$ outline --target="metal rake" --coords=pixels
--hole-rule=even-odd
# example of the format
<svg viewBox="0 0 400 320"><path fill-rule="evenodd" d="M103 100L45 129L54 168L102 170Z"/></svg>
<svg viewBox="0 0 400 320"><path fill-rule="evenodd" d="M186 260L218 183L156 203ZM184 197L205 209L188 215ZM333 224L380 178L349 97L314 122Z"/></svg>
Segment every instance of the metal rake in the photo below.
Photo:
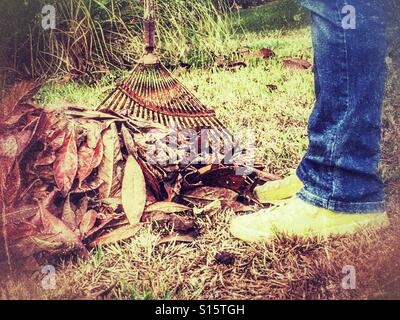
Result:
<svg viewBox="0 0 400 320"><path fill-rule="evenodd" d="M168 127L174 127L178 129L188 128L193 129L211 128L224 133L229 133L222 124L216 117L215 111L206 107L195 95L173 76L171 72L162 64L156 52L156 20L154 0L145 0L145 12L143 21L144 45L144 54L127 78L118 84L115 88L101 104L97 110L111 110L125 116L155 122Z"/></svg>

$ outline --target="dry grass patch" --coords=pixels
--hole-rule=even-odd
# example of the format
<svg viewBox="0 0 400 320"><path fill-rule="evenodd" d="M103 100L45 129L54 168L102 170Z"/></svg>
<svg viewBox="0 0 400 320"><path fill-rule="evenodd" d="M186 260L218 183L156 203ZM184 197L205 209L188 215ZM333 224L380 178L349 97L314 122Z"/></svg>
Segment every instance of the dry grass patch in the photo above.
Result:
<svg viewBox="0 0 400 320"><path fill-rule="evenodd" d="M400 249L398 245L400 237L400 220L394 217L390 228L377 232L365 230L354 236L332 237L328 239L305 239L282 236L273 242L265 244L246 244L230 237L228 230L228 225L232 212L219 212L211 216L198 217L202 227L202 235L192 244L172 244L156 245L160 237L149 227L141 232L136 238L122 244L94 250L88 261L63 261L57 267L57 289L53 292L37 289L30 292L20 283L14 290L14 297L22 297L29 298L36 294L41 298L105 298L95 293L110 291L109 298L124 299L336 299L399 298L400 275L399 271ZM355 266L357 290L346 290L342 289L343 269L347 265ZM222 252L229 253L232 261L224 264L216 260L216 255ZM11 287L6 285L2 290L7 292Z"/></svg>

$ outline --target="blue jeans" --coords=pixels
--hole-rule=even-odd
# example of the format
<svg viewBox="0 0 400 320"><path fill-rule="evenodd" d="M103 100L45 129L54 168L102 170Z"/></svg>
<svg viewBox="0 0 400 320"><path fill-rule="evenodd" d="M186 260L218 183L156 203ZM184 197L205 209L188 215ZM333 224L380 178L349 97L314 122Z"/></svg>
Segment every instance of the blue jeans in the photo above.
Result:
<svg viewBox="0 0 400 320"><path fill-rule="evenodd" d="M373 0L299 0L300 4L311 10L313 41L315 56L315 79L316 103L310 119L308 128L309 142L308 150L297 170L297 175L303 182L305 187L297 194L301 199L310 204L338 212L349 213L364 213L381 212L385 211L384 198L384 186L378 171L378 165L380 160L381 114L384 96L386 77L386 59L387 47L385 32L385 10L383 6L384 1ZM349 7L343 12L345 5L352 5L355 10L355 28L351 24L352 20L347 17Z"/></svg>

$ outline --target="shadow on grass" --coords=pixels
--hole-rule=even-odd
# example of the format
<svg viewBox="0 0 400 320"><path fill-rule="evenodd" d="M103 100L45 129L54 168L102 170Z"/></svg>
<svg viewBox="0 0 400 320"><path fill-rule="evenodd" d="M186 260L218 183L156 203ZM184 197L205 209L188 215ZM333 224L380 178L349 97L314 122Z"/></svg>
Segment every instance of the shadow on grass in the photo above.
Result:
<svg viewBox="0 0 400 320"><path fill-rule="evenodd" d="M277 30L290 30L299 29L308 26L310 23L310 17L308 11L300 6L295 0L277 0L249 9L241 10L241 17L240 26L243 33L251 32L260 33Z"/></svg>

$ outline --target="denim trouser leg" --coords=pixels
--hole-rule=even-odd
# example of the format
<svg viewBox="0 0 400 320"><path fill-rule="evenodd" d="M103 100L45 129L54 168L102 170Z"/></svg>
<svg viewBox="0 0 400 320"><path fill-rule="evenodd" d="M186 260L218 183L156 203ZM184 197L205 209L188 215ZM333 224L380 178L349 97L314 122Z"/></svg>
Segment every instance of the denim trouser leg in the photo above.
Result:
<svg viewBox="0 0 400 320"><path fill-rule="evenodd" d="M386 77L386 45L383 1L373 0L300 0L298 1L312 12L313 43L315 54L315 73L316 103L309 122L308 132L309 136L309 148L296 172L306 186L297 195L303 200L316 206L339 212L352 213L384 212L384 185L377 171L380 158L381 115ZM355 28L344 28L342 22L349 12L348 4L355 8ZM345 20L347 26L350 20Z"/></svg>

